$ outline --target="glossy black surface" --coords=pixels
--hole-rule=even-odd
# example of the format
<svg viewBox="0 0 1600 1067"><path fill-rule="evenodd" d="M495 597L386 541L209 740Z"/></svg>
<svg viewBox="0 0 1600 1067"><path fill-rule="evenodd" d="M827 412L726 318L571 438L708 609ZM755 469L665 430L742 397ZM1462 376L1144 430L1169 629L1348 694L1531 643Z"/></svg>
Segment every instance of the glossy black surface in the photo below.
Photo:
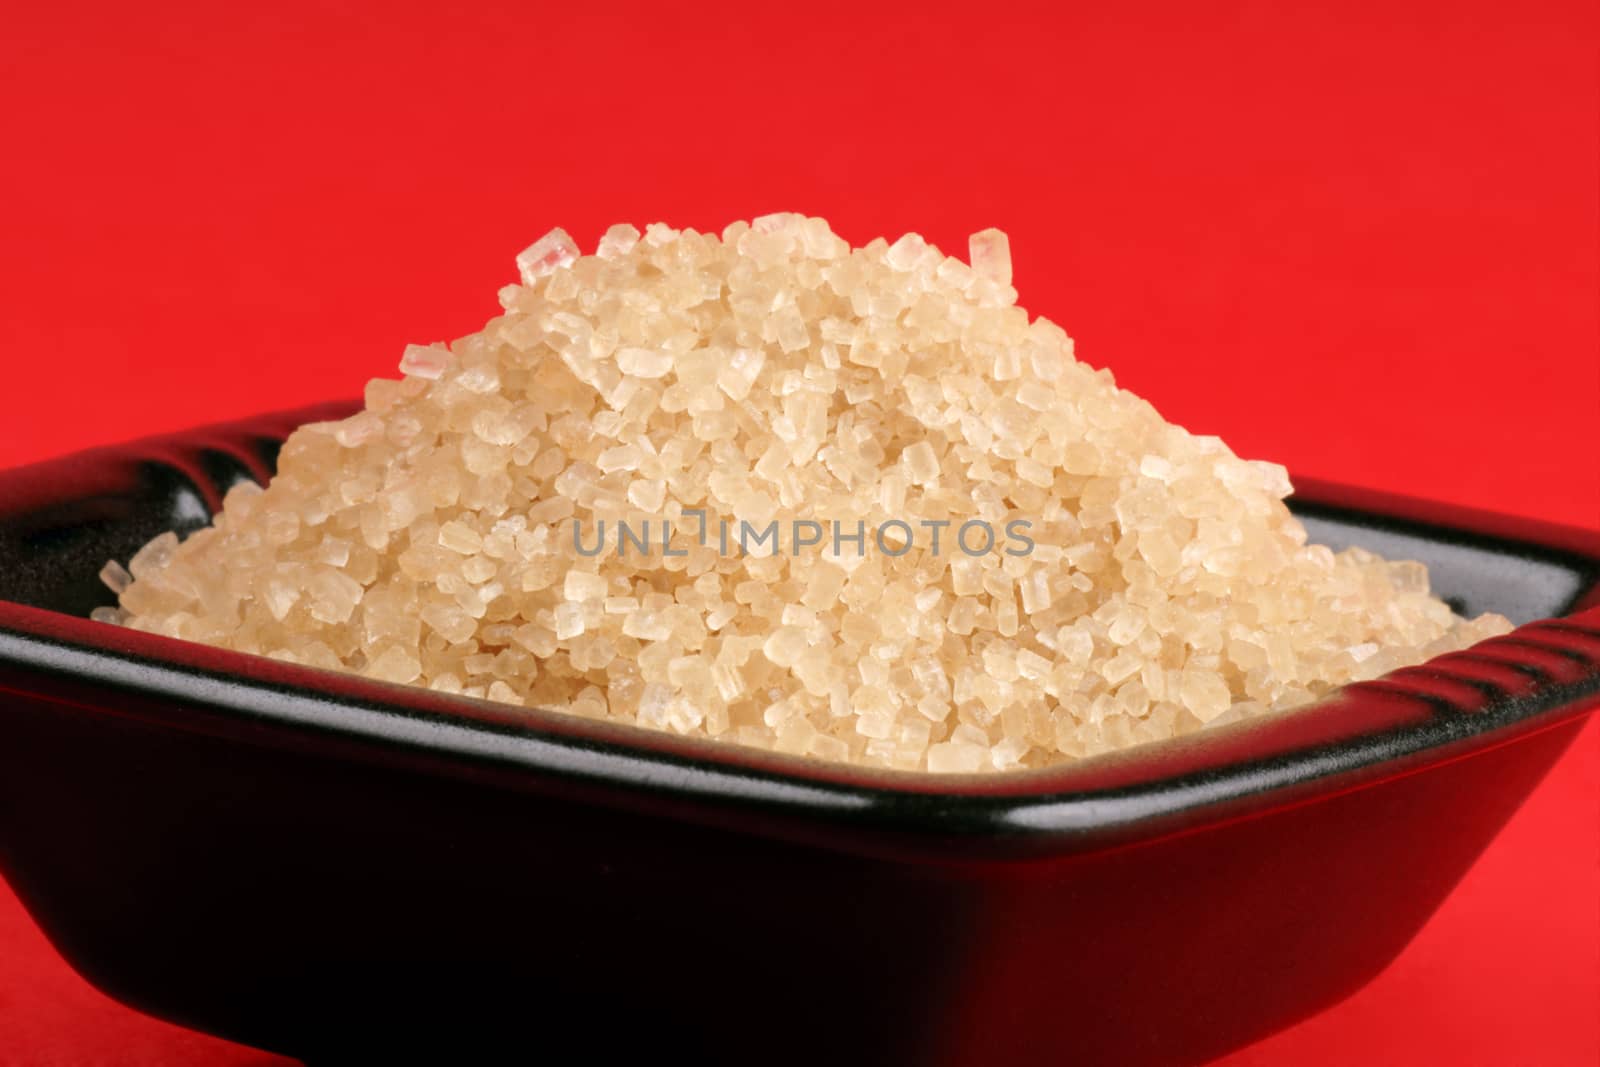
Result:
<svg viewBox="0 0 1600 1067"><path fill-rule="evenodd" d="M941 838L956 833L1005 850L1115 839L1129 827L1183 820L1194 808L1223 808L1260 793L1301 788L1311 781L1366 773L1523 720L1586 692L1590 683L1545 686L1530 699L1499 699L1472 716L1412 714L1376 729L1345 729L1341 707L1313 710L1283 731L1294 755L1269 745L1222 745L1239 731L1223 731L1054 771L1009 776L998 789L992 780L855 771L623 727L577 727L564 715L483 712L480 704L304 670L271 670L267 681L242 678L234 655L154 640L177 651L157 658L11 630L0 620L0 663L7 659L65 679L93 678L96 688L126 700L191 700L198 683L228 696L237 715L416 749L427 759L450 758L541 770L568 778L664 789L676 799L734 807L740 817L761 807L866 832ZM96 575L106 559L126 560L152 536L170 527L184 534L200 527L235 481L268 478L284 433L301 422L343 414L350 405L333 404L0 474L0 600L81 616L115 600ZM1518 622L1563 614L1600 579L1600 563L1590 556L1310 499L1293 502L1314 540L1339 548L1355 543L1394 558L1417 558L1429 565L1437 590L1467 614L1500 611Z"/></svg>
<svg viewBox="0 0 1600 1067"><path fill-rule="evenodd" d="M1472 616L1491 611L1503 615L1518 625L1567 613L1600 578L1594 560L1581 555L1368 512L1291 498L1291 508L1306 526L1310 540L1339 551L1356 545L1391 560L1417 559L1427 564L1434 589L1460 614Z"/></svg>
<svg viewBox="0 0 1600 1067"><path fill-rule="evenodd" d="M304 669L72 619L109 599L93 575L164 528L199 524L234 478L264 477L288 426L341 411L335 405L0 473L0 600L0 638L0 866L68 958L110 992L154 1013L257 1044L332 1062L536 1054L551 1062L683 1056L709 1063L1197 1063L1300 1017L1359 987L1404 945L1570 738L1600 691L1600 631L1593 611L1346 691L1314 708L1048 771L996 777L942 777L842 768ZM1436 587L1469 610L1552 616L1594 597L1594 555L1343 505L1301 504L1316 536L1421 558L1435 567Z"/></svg>

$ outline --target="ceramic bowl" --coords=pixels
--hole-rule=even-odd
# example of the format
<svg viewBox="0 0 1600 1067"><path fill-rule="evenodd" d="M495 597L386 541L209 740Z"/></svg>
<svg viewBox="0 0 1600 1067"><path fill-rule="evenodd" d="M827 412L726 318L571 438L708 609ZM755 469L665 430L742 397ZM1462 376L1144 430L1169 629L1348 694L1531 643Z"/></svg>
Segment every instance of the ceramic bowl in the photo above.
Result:
<svg viewBox="0 0 1600 1067"><path fill-rule="evenodd" d="M523 1058L555 1063L684 1057L705 1064L1196 1064L1264 1036L1347 996L1380 971L1412 937L1600 703L1600 545L1594 535L1313 484L1293 500L1316 540L1426 561L1438 590L1464 612L1501 611L1522 625L1512 634L1338 692L1315 706L1045 771L969 777L853 769L369 681L120 629L85 618L110 598L95 573L164 529L196 529L237 479L269 477L278 443L295 424L349 411L339 404L94 451L0 474L0 869L65 957L102 990L152 1015L315 1062Z"/></svg>

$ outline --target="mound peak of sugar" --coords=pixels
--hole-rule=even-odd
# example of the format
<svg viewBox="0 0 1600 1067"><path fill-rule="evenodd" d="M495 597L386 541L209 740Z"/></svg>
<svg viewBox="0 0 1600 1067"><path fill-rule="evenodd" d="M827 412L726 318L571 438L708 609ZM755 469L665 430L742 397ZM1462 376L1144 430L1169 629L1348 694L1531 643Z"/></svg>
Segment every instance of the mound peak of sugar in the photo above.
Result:
<svg viewBox="0 0 1600 1067"><path fill-rule="evenodd" d="M1290 487L1282 467L1238 459L1219 439L1191 435L1078 359L1064 330L1017 307L1008 237L995 229L973 234L965 262L913 234L852 248L820 219L774 213L709 234L661 225L611 227L590 256L555 228L516 257L521 282L500 292L503 314L457 342L407 347L397 379L369 383L364 411L339 423L304 426L286 442L271 486L232 490L214 524L180 544L168 534L105 575L121 606L97 616L150 631L381 679L835 760L956 773L1043 766L1308 702L1336 686L1465 645L1508 627L1498 616L1462 621L1429 593L1421 567L1312 545L1282 502ZM913 535L858 554L838 544L774 554L729 552L694 537L697 515L708 522L881 524L898 519ZM630 523L674 524L676 551L579 552L573 533ZM1002 529L1026 521L1031 552L952 550L950 532L971 521ZM945 530L943 553L925 535Z"/></svg>

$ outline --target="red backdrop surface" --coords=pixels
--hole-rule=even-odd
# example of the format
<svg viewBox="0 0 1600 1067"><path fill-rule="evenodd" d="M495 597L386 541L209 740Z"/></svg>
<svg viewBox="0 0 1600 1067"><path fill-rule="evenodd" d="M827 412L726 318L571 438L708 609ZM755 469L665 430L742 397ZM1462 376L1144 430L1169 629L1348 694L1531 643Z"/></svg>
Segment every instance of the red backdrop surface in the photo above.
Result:
<svg viewBox="0 0 1600 1067"><path fill-rule="evenodd" d="M588 244L613 220L708 227L780 208L824 215L854 241L916 229L953 252L989 224L1010 231L1023 303L1067 326L1088 362L1107 365L1172 418L1302 473L1592 528L1600 527L1600 11L1592 2L1128 5L919 5L896 11L866 4L594 6L386 4L136 5L84 2L14 8L0 37L0 427L0 464L355 392L367 377L392 372L402 344L465 334L491 315L516 251L557 223ZM1227 1060L1229 1065L1391 1063L1594 1065L1600 1052L1600 727L1593 725L1396 965L1347 1003ZM278 1061L136 1015L95 993L59 960L9 894L0 887L0 1064L236 1064Z"/></svg>

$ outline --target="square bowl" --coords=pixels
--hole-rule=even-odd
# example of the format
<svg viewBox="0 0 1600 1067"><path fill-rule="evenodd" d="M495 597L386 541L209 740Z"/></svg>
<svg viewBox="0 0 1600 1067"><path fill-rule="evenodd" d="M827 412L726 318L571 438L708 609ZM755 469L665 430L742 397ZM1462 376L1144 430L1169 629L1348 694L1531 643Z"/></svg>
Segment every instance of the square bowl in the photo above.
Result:
<svg viewBox="0 0 1600 1067"><path fill-rule="evenodd" d="M1358 989L1400 952L1600 703L1600 535L1316 484L1290 501L1317 541L1427 562L1437 590L1463 612L1500 611L1521 625L1511 634L1338 691L1312 706L1058 767L992 776L948 776L845 767L330 673L95 623L85 616L113 599L95 575L165 529L198 529L238 479L266 480L283 437L299 423L349 414L340 403L137 442L0 473L0 868L61 953L101 990L157 1017L317 1062L517 1053L562 1062L680 1054L706 1063L1175 1064L1202 1062L1299 1020Z"/></svg>

